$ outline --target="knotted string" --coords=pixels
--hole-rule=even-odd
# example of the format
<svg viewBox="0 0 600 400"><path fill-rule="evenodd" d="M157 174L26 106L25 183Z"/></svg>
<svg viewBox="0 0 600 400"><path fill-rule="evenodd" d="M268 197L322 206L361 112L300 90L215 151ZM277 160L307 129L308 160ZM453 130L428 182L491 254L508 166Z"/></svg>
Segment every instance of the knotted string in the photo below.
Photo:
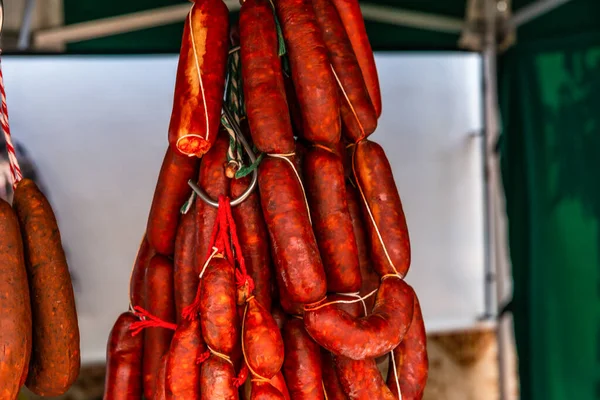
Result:
<svg viewBox="0 0 600 400"><path fill-rule="evenodd" d="M133 308L135 315L141 320L135 322L131 324L130 329L132 336L136 336L146 328L155 327L159 327L168 329L172 330L176 330L177 326L176 324L170 323L163 320L158 317L151 314L146 310L138 305Z"/></svg>

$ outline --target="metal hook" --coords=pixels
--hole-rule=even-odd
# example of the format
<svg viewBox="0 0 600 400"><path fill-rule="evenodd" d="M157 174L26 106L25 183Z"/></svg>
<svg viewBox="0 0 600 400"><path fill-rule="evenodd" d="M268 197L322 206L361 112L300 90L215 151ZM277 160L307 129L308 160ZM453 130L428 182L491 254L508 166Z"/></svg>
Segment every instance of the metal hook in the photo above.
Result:
<svg viewBox="0 0 600 400"><path fill-rule="evenodd" d="M256 157L251 147L244 136L239 126L236 122L231 113L227 107L223 107L224 114L235 133L237 138L241 143L249 158L251 163L256 162ZM251 181L248 187L238 198L234 199L230 202L231 207L241 204L251 193L256 187L258 175L256 168L252 172L252 176ZM197 185L192 180L188 180L188 184L199 197L206 203L214 207L218 208L219 204L209 196Z"/></svg>

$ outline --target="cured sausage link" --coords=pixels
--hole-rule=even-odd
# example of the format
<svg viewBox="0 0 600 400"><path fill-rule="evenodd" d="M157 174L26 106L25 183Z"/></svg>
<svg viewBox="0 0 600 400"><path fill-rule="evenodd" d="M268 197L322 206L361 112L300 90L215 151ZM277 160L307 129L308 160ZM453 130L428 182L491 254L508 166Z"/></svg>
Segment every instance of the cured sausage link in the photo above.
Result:
<svg viewBox="0 0 600 400"><path fill-rule="evenodd" d="M414 291L409 285L397 277L393 276L383 280L379 289L375 305L371 314L362 318L355 318L344 310L340 310L335 303L319 305L305 308L304 320L307 331L315 341L335 355L340 355L356 360L379 357L391 351L400 343L407 331L413 316Z"/></svg>
<svg viewBox="0 0 600 400"><path fill-rule="evenodd" d="M201 157L208 151L216 139L219 128L225 81L229 38L229 10L222 0L201 0L194 3L185 21L175 86L173 108L169 129L169 142L172 149L184 155Z"/></svg>
<svg viewBox="0 0 600 400"><path fill-rule="evenodd" d="M174 251L177 228L180 217L180 208L189 196L191 192L187 182L197 174L198 159L183 156L172 149L168 148L164 157L153 198L147 225L147 236L149 243L156 252L170 257Z"/></svg>
<svg viewBox="0 0 600 400"><path fill-rule="evenodd" d="M396 347L390 357L390 366L387 379L387 385L394 395L396 399L400 398L398 391L398 385L402 395L402 400L421 400L423 395L428 375L428 366L429 366L426 343L427 339L423 318L420 305L417 297L415 294L413 319L405 337L398 347ZM395 363L396 371L392 368Z"/></svg>
<svg viewBox="0 0 600 400"><path fill-rule="evenodd" d="M145 286L146 290L146 310L151 314L167 322L175 322L175 309L174 300L173 265L171 260L157 253L150 261L150 265L146 272ZM144 350L143 363L144 397L150 399L154 398L156 392L157 374L161 365L161 357L168 351L173 334L172 330L161 327L153 327L144 330Z"/></svg>
<svg viewBox="0 0 600 400"><path fill-rule="evenodd" d="M303 164L303 169L306 185L306 189L312 217L313 227L327 276L327 288L329 292L357 292L361 287L361 279L357 247L345 192L344 173L343 165L340 157L330 151L317 147L313 147L304 155Z"/></svg>
<svg viewBox="0 0 600 400"><path fill-rule="evenodd" d="M9 204L0 198L0 267L2 300L0 306L0 342L3 346L3 350L0 354L0 399L15 399L28 373L32 341L32 321L30 297L24 254L23 242L17 217Z"/></svg>
<svg viewBox="0 0 600 400"><path fill-rule="evenodd" d="M103 400L122 400L142 398L142 365L143 335L132 335L131 331L131 325L139 319L132 312L125 312L120 315L114 324L108 339L107 352L107 365L104 394Z"/></svg>
<svg viewBox="0 0 600 400"><path fill-rule="evenodd" d="M389 274L397 274L403 277L407 274L410 264L411 256L409 234L399 194L393 176L393 171L382 147L378 144L365 139L354 146L353 159L353 173L364 207L364 217L369 235L373 265L376 272L381 276Z"/></svg>
<svg viewBox="0 0 600 400"><path fill-rule="evenodd" d="M290 301L299 303L308 304L321 300L325 296L326 290L326 283L325 274L313 231L311 225L302 187L291 161L285 159L273 157L265 157L258 168L258 183L260 191L263 213L269 232L274 258L277 279L280 289L289 294Z"/></svg>
<svg viewBox="0 0 600 400"><path fill-rule="evenodd" d="M178 325L171 342L166 368L166 398L169 400L198 400L200 397L200 371L201 367L197 362L198 358L206 351L206 347L202 338L199 320L184 320Z"/></svg>
<svg viewBox="0 0 600 400"><path fill-rule="evenodd" d="M285 347L284 375L290 395L293 400L323 400L324 396L320 355L320 350L318 344L313 341L306 331L302 320L294 318L290 318L286 323L283 330L283 336Z"/></svg>
<svg viewBox="0 0 600 400"><path fill-rule="evenodd" d="M333 74L327 52L311 0L274 0L275 5L287 47L293 80L303 119L304 129L303 136L308 140L331 148L339 141L341 134L338 91L338 87Z"/></svg>
<svg viewBox="0 0 600 400"><path fill-rule="evenodd" d="M380 372L374 359L356 360L341 356L334 356L334 361L337 374L339 378L340 384L349 399L354 400L394 400L396 399L386 384Z"/></svg>
<svg viewBox="0 0 600 400"><path fill-rule="evenodd" d="M240 47L244 95L246 102L246 111L253 142L260 151L268 153L286 154L294 151L294 139L291 124L280 58L278 54L278 40L275 20L271 6L268 0L245 0L242 5L240 12Z"/></svg>
<svg viewBox="0 0 600 400"><path fill-rule="evenodd" d="M369 95L375 109L377 117L381 116L382 108L382 104L379 81L373 52L369 41L360 7L358 0L332 0L338 11L351 43L358 62L360 66Z"/></svg>
<svg viewBox="0 0 600 400"><path fill-rule="evenodd" d="M350 141L354 143L363 139L375 131L377 124L377 115L364 81L362 72L341 19L335 6L331 0L312 0L317 18L329 55L337 82L340 88L340 106L341 116L344 127L343 132Z"/></svg>
<svg viewBox="0 0 600 400"><path fill-rule="evenodd" d="M33 329L31 358L26 385L33 393L43 396L60 396L68 390L78 376L80 368L80 337L73 290L69 271L56 219L51 207L46 198L33 181L24 178L18 184L14 192L13 205L21 228L31 297L31 306Z"/></svg>

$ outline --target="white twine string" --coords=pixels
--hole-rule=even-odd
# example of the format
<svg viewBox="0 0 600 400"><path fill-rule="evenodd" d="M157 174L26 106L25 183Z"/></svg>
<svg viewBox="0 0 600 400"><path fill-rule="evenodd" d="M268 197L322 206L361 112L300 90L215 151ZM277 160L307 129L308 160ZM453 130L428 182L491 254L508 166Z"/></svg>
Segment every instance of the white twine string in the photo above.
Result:
<svg viewBox="0 0 600 400"><path fill-rule="evenodd" d="M377 235L379 241L383 249L386 258L388 262L396 274L400 276L393 262L392 261L379 229L375 221L369 204L363 191L359 181L357 177L355 166L355 160L356 148L352 154L352 165L353 173L355 177L356 185L363 200L364 204Z"/></svg>
<svg viewBox="0 0 600 400"><path fill-rule="evenodd" d="M300 176L294 164L288 157L294 156L296 153L289 153L287 154L268 154L268 156L285 160L287 162L290 164L297 178L299 183L302 190L310 224L312 225L312 220L311 216L310 209L307 198L305 189Z"/></svg>
<svg viewBox="0 0 600 400"><path fill-rule="evenodd" d="M392 350L392 352L390 352L391 362L392 362L393 370L394 375L398 393L398 400L402 400L402 395L400 387L396 364L394 355Z"/></svg>

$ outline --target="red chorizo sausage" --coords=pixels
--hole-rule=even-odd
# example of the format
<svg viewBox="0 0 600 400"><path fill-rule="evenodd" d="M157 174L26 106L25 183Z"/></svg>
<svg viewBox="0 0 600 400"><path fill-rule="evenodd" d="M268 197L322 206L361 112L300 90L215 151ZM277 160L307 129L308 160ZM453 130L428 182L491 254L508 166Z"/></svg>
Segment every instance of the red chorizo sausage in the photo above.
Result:
<svg viewBox="0 0 600 400"><path fill-rule="evenodd" d="M342 388L350 400L371 400L375 399L382 400L394 400L395 398L388 387L387 387L374 359L356 360L341 356L334 356L334 361L337 374Z"/></svg>
<svg viewBox="0 0 600 400"><path fill-rule="evenodd" d="M284 379L283 373L280 370L270 381L273 386L274 387L279 390L285 400L291 400L291 398L288 389L287 390L287 385Z"/></svg>
<svg viewBox="0 0 600 400"><path fill-rule="evenodd" d="M284 359L284 345L280 330L278 328L275 321L271 315L255 298L251 298L246 304L242 329L242 342L246 362L252 374L259 378L270 379L281 369Z"/></svg>
<svg viewBox="0 0 600 400"><path fill-rule="evenodd" d="M169 355L166 368L166 398L170 400L198 400L200 397L200 365L195 361L207 350L202 337L199 320L183 320L178 326L173 336L169 351Z"/></svg>
<svg viewBox="0 0 600 400"><path fill-rule="evenodd" d="M304 127L303 136L309 141L331 147L339 141L341 135L338 90L328 56L318 24L311 0L275 0L275 5L287 47L295 90L299 101Z"/></svg>
<svg viewBox="0 0 600 400"><path fill-rule="evenodd" d="M275 260L276 275L279 287L289 293L290 301L301 303L313 303L323 298L326 292L326 283L325 276L314 234L312 230L302 187L292 165L286 160L267 156L261 163L258 170L258 181L263 212L271 240Z"/></svg>
<svg viewBox="0 0 600 400"><path fill-rule="evenodd" d="M397 394L399 385L403 400L420 400L422 399L428 375L428 371L427 338L422 314L419 302L415 294L413 319L409 329L405 337L398 347L396 347L390 357L390 368L388 373L387 382L388 387L389 387L397 400L401 397ZM396 367L397 379L393 367L395 362Z"/></svg>
<svg viewBox="0 0 600 400"><path fill-rule="evenodd" d="M345 190L344 173L342 161L336 154L319 147L313 147L308 150L304 157L303 168L307 196L312 216L313 227L327 277L327 291L332 292L354 292L360 290L361 282L357 246L353 231L352 222L349 214Z"/></svg>
<svg viewBox="0 0 600 400"><path fill-rule="evenodd" d="M28 373L32 341L32 321L30 297L24 254L23 242L17 217L9 204L0 198L0 274L2 278L0 291L2 298L0 305L0 342L4 348L0 355L0 399L15 399Z"/></svg>
<svg viewBox="0 0 600 400"><path fill-rule="evenodd" d="M373 52L370 45L360 7L358 0L332 0L337 9L346 30L361 69L362 74L377 116L381 116L382 104L378 75Z"/></svg>
<svg viewBox="0 0 600 400"><path fill-rule="evenodd" d="M130 302L133 307L137 306L144 307L145 303L144 294L145 296L145 288L144 284L146 271L148 267L150 260L155 254L155 252L148 242L146 234L145 233L139 248L131 275L130 282Z"/></svg>
<svg viewBox="0 0 600 400"><path fill-rule="evenodd" d="M340 111L343 125L345 129L343 131L353 143L363 139L375 131L377 124L377 115L369 94L358 62L347 34L337 10L331 0L312 0L316 15L333 68L336 79L340 89Z"/></svg>
<svg viewBox="0 0 600 400"><path fill-rule="evenodd" d="M24 179L18 183L14 193L13 205L21 228L30 293L33 330L32 341L32 351L26 385L33 393L44 396L59 396L66 392L78 376L80 367L80 337L73 290L69 271L56 219L51 207L46 198L32 180ZM22 374L22 369L17 373Z"/></svg>
<svg viewBox="0 0 600 400"><path fill-rule="evenodd" d="M198 184L210 198L217 201L220 195L228 196L230 183L226 175L224 166L227 161L227 153L229 146L229 138L224 129L220 129L219 135L210 151L201 160L199 175ZM196 269L199 274L205 262L212 232L218 213L218 209L206 203L198 197L196 199L196 213L197 235L196 249L197 257L196 262L197 264Z"/></svg>
<svg viewBox="0 0 600 400"><path fill-rule="evenodd" d="M321 348L322 371L323 379L323 384L325 392L327 396L327 400L347 400L348 398L345 394L342 388L333 363L333 359L331 353Z"/></svg>
<svg viewBox="0 0 600 400"><path fill-rule="evenodd" d="M356 241L358 252L359 265L361 273L362 285L359 294L363 297L379 287L380 283L380 276L372 269L371 261L368 250L368 246L364 222L362 217L360 199L354 184L347 183L346 186L347 201L349 212L352 222L353 230ZM364 299L367 310L372 310L375 300L375 295Z"/></svg>
<svg viewBox="0 0 600 400"><path fill-rule="evenodd" d="M283 394L269 382L253 381L252 380L252 384L250 400L286 400Z"/></svg>
<svg viewBox="0 0 600 400"><path fill-rule="evenodd" d="M370 238L371 254L374 269L381 276L388 274L398 274L403 278L409 270L411 256L409 234L399 194L393 176L391 167L383 149L377 143L366 140L354 145L353 162L353 170L355 181L362 199L367 229Z"/></svg>
<svg viewBox="0 0 600 400"><path fill-rule="evenodd" d="M246 112L253 142L260 151L268 153L285 154L294 152L294 141L289 112L287 103L280 58L278 54L278 39L273 11L268 0L246 0L242 5L240 13L240 47L244 95L246 102Z"/></svg>
<svg viewBox="0 0 600 400"><path fill-rule="evenodd" d="M133 399L142 397L142 365L143 335L132 336L130 325L139 320L136 316L128 311L120 315L113 326L109 336L107 348L107 364L104 394L103 400L122 400Z"/></svg>
<svg viewBox="0 0 600 400"><path fill-rule="evenodd" d="M168 361L169 355L168 351L161 356L159 368L156 374L155 388L155 394L152 400L166 400L166 369Z"/></svg>
<svg viewBox="0 0 600 400"><path fill-rule="evenodd" d="M272 296L272 273L268 234L262 213L258 191L253 191L247 199L239 205L232 208L232 214L236 224L237 233L248 273L254 281L254 295L258 301L267 310L271 310ZM246 177L239 179L232 179L230 189L232 198L238 198L248 187L250 179Z"/></svg>
<svg viewBox="0 0 600 400"><path fill-rule="evenodd" d="M202 363L201 368L201 380L200 378L201 393L200 400L213 400L217 399L230 400L237 400L239 397L238 390L233 383L236 377L233 365L229 362L212 354L207 360Z"/></svg>
<svg viewBox="0 0 600 400"><path fill-rule="evenodd" d="M360 318L354 318L347 312L339 309L335 304L321 305L305 309L304 320L307 331L315 341L335 355L341 355L356 360L379 357L393 350L401 341L409 327L413 312L414 293L411 287L398 277L390 277L383 280L378 293L376 302L371 315Z"/></svg>
<svg viewBox="0 0 600 400"><path fill-rule="evenodd" d="M323 400L324 396L319 344L313 341L306 331L302 320L295 318L291 318L286 323L283 330L283 337L285 348L285 359L283 367L284 375L291 398L295 400Z"/></svg>
<svg viewBox="0 0 600 400"><path fill-rule="evenodd" d="M169 147L165 155L161 168L150 211L147 227L147 237L150 245L159 253L170 257L174 252L176 233L180 215L180 208L191 194L191 190L187 184L188 180L193 178L197 172L198 159L181 155Z"/></svg>
<svg viewBox="0 0 600 400"><path fill-rule="evenodd" d="M233 264L221 257L215 257L208 265L201 279L201 297L200 306L201 326L203 337L208 347L220 353L231 356L239 336L239 329L238 316L236 308L236 290Z"/></svg>
<svg viewBox="0 0 600 400"><path fill-rule="evenodd" d="M216 138L220 122L227 63L229 27L229 10L222 0L195 1L185 21L174 93L174 101L169 130L169 142L171 147L184 155L202 157L210 148Z"/></svg>
<svg viewBox="0 0 600 400"><path fill-rule="evenodd" d="M164 256L157 254L151 259L149 267L146 273L145 285L146 289L146 310L151 314L167 322L174 323L175 317L173 271L173 265L171 260ZM162 356L168 351L173 333L173 331L162 327L153 327L144 330L144 349L143 364L144 386L144 397L152 399L155 394L156 374L159 369Z"/></svg>
<svg viewBox="0 0 600 400"><path fill-rule="evenodd" d="M174 262L174 289L176 313L176 320L179 324L181 320L182 312L184 308L194 302L199 283L196 258L197 254L196 249L196 219L195 204L193 204L186 214L182 215L180 223L177 232L175 247Z"/></svg>

